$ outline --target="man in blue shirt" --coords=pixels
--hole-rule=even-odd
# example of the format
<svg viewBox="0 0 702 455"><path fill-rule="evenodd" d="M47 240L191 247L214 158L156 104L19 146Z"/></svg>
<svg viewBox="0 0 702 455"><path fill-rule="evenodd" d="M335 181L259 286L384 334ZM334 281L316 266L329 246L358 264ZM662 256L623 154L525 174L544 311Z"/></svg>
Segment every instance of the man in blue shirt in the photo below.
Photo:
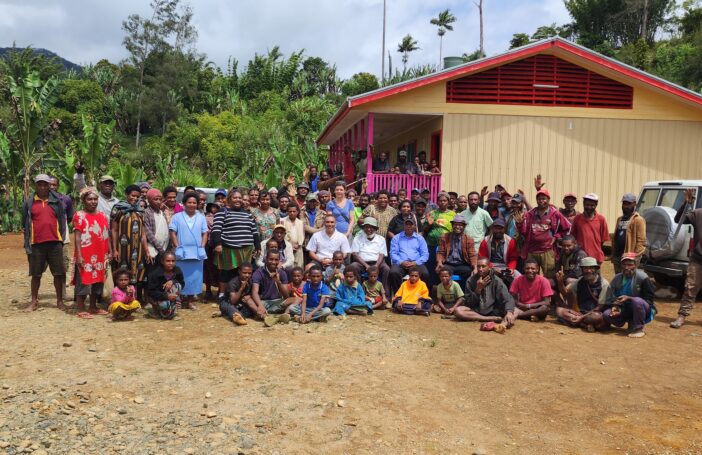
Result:
<svg viewBox="0 0 702 455"><path fill-rule="evenodd" d="M427 283L429 278L429 273L425 265L429 257L427 244L423 237L417 234L414 217L405 220L404 228L404 232L394 236L391 241L390 248L391 267L388 279L389 295L394 295L401 285L404 277L409 269L415 266L419 269L421 280Z"/></svg>

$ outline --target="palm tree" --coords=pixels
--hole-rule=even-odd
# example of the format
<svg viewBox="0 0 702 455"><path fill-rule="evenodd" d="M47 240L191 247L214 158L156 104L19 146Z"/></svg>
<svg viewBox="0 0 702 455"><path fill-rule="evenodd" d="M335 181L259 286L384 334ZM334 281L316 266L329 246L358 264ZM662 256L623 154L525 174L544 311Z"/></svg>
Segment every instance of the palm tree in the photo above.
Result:
<svg viewBox="0 0 702 455"><path fill-rule="evenodd" d="M418 46L418 42L409 34L405 35L401 41L398 45L397 51L402 54L402 60L405 70L409 57L409 53L420 49Z"/></svg>
<svg viewBox="0 0 702 455"><path fill-rule="evenodd" d="M430 24L438 26L438 35L440 39L440 65L441 67L442 55L442 39L446 31L452 31L453 29L452 23L456 22L456 17L451 13L449 9L447 9L439 13L438 17L430 20Z"/></svg>

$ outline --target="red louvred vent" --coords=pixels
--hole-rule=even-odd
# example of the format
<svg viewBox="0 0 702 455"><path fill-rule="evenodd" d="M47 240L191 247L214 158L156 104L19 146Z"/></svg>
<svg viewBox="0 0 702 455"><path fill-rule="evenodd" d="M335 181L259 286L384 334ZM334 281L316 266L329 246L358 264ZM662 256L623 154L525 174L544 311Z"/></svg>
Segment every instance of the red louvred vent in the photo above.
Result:
<svg viewBox="0 0 702 455"><path fill-rule="evenodd" d="M452 103L532 105L626 109L631 109L633 102L633 88L553 56L549 55L539 55L448 82L446 90L446 102Z"/></svg>

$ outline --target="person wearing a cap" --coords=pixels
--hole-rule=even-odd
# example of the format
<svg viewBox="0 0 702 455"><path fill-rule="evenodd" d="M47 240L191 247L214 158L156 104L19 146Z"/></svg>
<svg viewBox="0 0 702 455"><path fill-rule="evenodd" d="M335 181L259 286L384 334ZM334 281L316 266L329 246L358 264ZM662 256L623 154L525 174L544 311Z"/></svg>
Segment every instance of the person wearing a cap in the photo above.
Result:
<svg viewBox="0 0 702 455"><path fill-rule="evenodd" d="M306 245L313 234L323 229L325 212L319 208L319 201L316 194L312 193L309 193L306 198L306 203L302 211L301 216L303 223L305 235L305 241L304 245Z"/></svg>
<svg viewBox="0 0 702 455"><path fill-rule="evenodd" d="M505 220L497 218L490 227L490 234L483 239L479 246L478 257L487 258L490 262L493 273L497 274L505 283L509 287L516 276L520 276L517 270L519 256L516 241L505 233Z"/></svg>
<svg viewBox="0 0 702 455"><path fill-rule="evenodd" d="M491 192L488 196L486 205L485 209L488 213L493 221L499 218L504 218L507 214L505 209L502 204L502 199L500 193L496 192Z"/></svg>
<svg viewBox="0 0 702 455"><path fill-rule="evenodd" d="M378 234L385 238L387 235L388 228L391 221L399 212L394 208L389 206L389 195L388 191L383 189L378 192L376 203L368 206L363 213L364 218L369 216L375 218L378 222Z"/></svg>
<svg viewBox="0 0 702 455"><path fill-rule="evenodd" d="M566 217L571 224L576 216L581 212L576 211L577 199L577 194L569 192L564 195L563 200L564 208L559 208L559 212Z"/></svg>
<svg viewBox="0 0 702 455"><path fill-rule="evenodd" d="M553 279L555 275L555 249L562 236L568 234L570 230L570 222L556 209L550 205L550 194L547 190L542 188L536 194L537 206L523 216L515 215L515 220L520 232L524 237L524 242L521 254L522 259L532 258L536 260L545 278Z"/></svg>
<svg viewBox="0 0 702 455"><path fill-rule="evenodd" d="M407 151L401 149L398 153L398 160L394 167L399 168L400 174L405 174L408 172L408 168L409 164L407 158Z"/></svg>
<svg viewBox="0 0 702 455"><path fill-rule="evenodd" d="M527 201L525 200L524 195L518 192L512 195L510 202L510 209L505 218L505 222L506 234L516 240L518 249L520 252L523 245L523 238L520 234L517 226L516 219L517 216L524 217L530 208Z"/></svg>
<svg viewBox="0 0 702 455"><path fill-rule="evenodd" d="M563 322L573 327L582 327L591 332L604 326L602 315L605 305L609 283L600 273L600 267L598 261L592 257L585 257L580 260L579 266L582 271L582 276L568 283L563 274L557 275L558 290L566 300L556 307L556 316Z"/></svg>
<svg viewBox="0 0 702 455"><path fill-rule="evenodd" d="M471 275L475 269L477 260L476 248L473 239L465 233L466 221L461 215L456 215L451 221L452 231L441 236L436 257L436 266L435 271L438 275L440 270L446 265L452 270L452 274L460 276L460 283L463 284Z"/></svg>
<svg viewBox="0 0 702 455"><path fill-rule="evenodd" d="M63 256L63 236L67 231L65 208L57 194L50 189L51 179L47 174L40 174L35 177L35 190L32 196L24 201L22 212L22 224L24 228L24 247L28 257L29 271L31 278L31 302L27 310L35 311L38 307L38 294L44 269L48 266L53 276L58 309L65 310L64 300L66 271Z"/></svg>
<svg viewBox="0 0 702 455"><path fill-rule="evenodd" d="M615 224L615 230L612 242L612 254L611 259L616 273L621 273L622 269L620 258L626 253L635 253L637 256L637 266L641 257L646 250L647 243L646 230L646 221L636 210L637 197L632 193L627 193L623 195L621 202L622 216L618 217Z"/></svg>
<svg viewBox="0 0 702 455"><path fill-rule="evenodd" d="M352 270L360 281L362 275L369 267L374 266L378 267L379 275L381 283L386 284L388 274L390 269L385 260L388 254L386 240L381 236L377 234L378 228L378 223L376 219L372 217L364 217L362 225L362 232L359 232L354 238L351 245L352 262L347 268L347 270Z"/></svg>
<svg viewBox="0 0 702 455"><path fill-rule="evenodd" d="M227 193L226 189L222 188L218 188L220 189L217 189L214 195L215 203L221 208L223 208L226 204Z"/></svg>
<svg viewBox="0 0 702 455"><path fill-rule="evenodd" d="M693 242L688 265L684 291L678 313L678 318L669 325L673 328L680 328L684 323L686 318L691 312L698 293L702 288L702 208L693 209L696 198L695 189L686 189L683 202L678 210L674 219L676 223L688 224L694 226Z"/></svg>
<svg viewBox="0 0 702 455"><path fill-rule="evenodd" d="M302 182L297 185L297 189L295 198L295 202L299 207L303 207L306 201L306 198L310 191L310 184Z"/></svg>
<svg viewBox="0 0 702 455"><path fill-rule="evenodd" d="M394 295L400 287L404 277L412 267L416 267L418 269L423 282L427 282L429 278L429 273L426 264L429 259L429 252L426 241L417 233L414 218L406 218L403 232L393 237L390 246L390 256L392 265L388 277L388 282L389 294Z"/></svg>
<svg viewBox="0 0 702 455"><path fill-rule="evenodd" d="M115 185L115 179L109 175L104 175L99 178L98 183L99 196L98 205L98 210L104 214L109 220L112 209L120 200L113 196ZM74 186L74 190L78 193L87 186L85 177L83 164L80 161L75 164L75 173L73 177Z"/></svg>
<svg viewBox="0 0 702 455"><path fill-rule="evenodd" d="M480 204L480 196L478 192L472 191L467 195L468 203L468 208L460 214L466 222L466 232L473 240L476 245L480 245L493 222L492 218L488 212L479 206Z"/></svg>
<svg viewBox="0 0 702 455"><path fill-rule="evenodd" d="M351 250L347 237L336 229L336 218L330 214L324 215L324 229L313 234L310 239L306 248L309 254L310 261L305 267L306 271L316 264L323 269L332 264L333 254L337 251L341 251L346 257Z"/></svg>
<svg viewBox="0 0 702 455"><path fill-rule="evenodd" d="M645 336L644 326L653 320L657 312L654 301L655 285L644 271L637 268L639 256L636 252L625 252L621 258L621 272L615 275L611 282L606 294L605 308L603 312L603 319L606 324L621 327L626 323L628 325L629 337L638 338Z"/></svg>
<svg viewBox="0 0 702 455"><path fill-rule="evenodd" d="M427 188L423 188L420 193L422 198L427 202L427 209L428 211L432 211L438 209L438 205L432 202L431 199L431 193L429 189ZM450 195L449 197L449 204L450 202ZM448 209L448 204L447 207Z"/></svg>
<svg viewBox="0 0 702 455"><path fill-rule="evenodd" d="M604 261L605 257L602 246L605 242L609 240L609 229L605 217L596 211L599 199L597 194L593 193L587 193L583 198L583 213L577 214L573 220L571 228L571 233L575 238L577 242L589 257L595 258L600 265Z"/></svg>
<svg viewBox="0 0 702 455"><path fill-rule="evenodd" d="M421 198L421 190L418 188L413 188L411 191L410 195L410 199L412 203L412 205L416 204L416 201Z"/></svg>
<svg viewBox="0 0 702 455"><path fill-rule="evenodd" d="M279 257L278 268L282 269L289 273L294 265L294 260L295 258L292 243L286 240L287 228L282 224L278 224L273 227L273 232L271 239L275 240L278 246ZM257 260L257 265L260 267L264 267L266 254L268 249L267 242L263 242L262 247L262 253Z"/></svg>

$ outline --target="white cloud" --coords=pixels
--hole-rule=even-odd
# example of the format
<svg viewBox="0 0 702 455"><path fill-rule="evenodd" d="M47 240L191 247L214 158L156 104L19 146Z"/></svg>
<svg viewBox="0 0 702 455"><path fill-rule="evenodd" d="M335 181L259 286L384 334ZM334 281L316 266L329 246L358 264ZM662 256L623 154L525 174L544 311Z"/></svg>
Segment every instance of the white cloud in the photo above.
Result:
<svg viewBox="0 0 702 455"><path fill-rule="evenodd" d="M263 53L277 44L285 54L304 48L307 55L314 55L336 64L343 78L361 70L379 74L381 64L382 0L298 0L294 1L268 0L190 0L195 13L194 21L199 33L197 48L218 65L224 67L229 56L238 58L241 69L255 52ZM10 46L14 40L19 47L30 45L51 50L67 59L80 64L95 62L102 58L117 62L127 56L122 43L121 23L130 13L149 14L149 6L145 0L73 0L69 2L58 0L0 0L0 46ZM458 18L453 31L444 36L443 55L462 55L478 48L478 12L471 0L388 0L386 48L393 54L393 66L401 66L400 55L396 53L397 44L407 32L419 41L421 49L410 56L410 64L438 63L439 45L436 28L428 22L441 10L449 8ZM508 0L484 0L485 32L485 47L489 55L505 51L513 32L531 33L540 25L568 22L568 16L561 0L530 1Z"/></svg>

